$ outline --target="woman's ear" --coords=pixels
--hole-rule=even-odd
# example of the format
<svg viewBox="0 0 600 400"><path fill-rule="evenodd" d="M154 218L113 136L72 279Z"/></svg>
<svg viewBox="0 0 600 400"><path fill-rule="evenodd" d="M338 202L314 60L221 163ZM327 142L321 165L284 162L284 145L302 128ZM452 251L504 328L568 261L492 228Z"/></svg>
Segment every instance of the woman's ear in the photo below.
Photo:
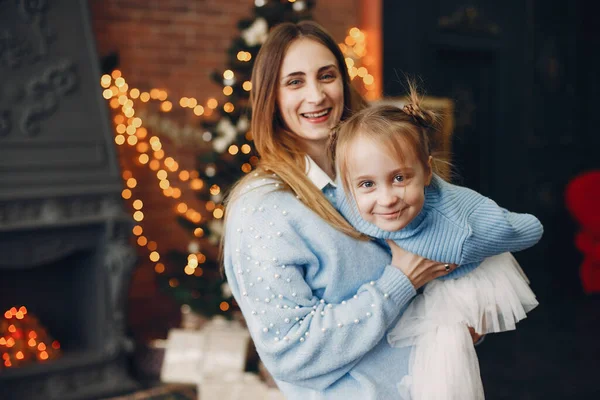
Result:
<svg viewBox="0 0 600 400"><path fill-rule="evenodd" d="M432 156L429 156L428 158L426 171L425 172L426 177L425 181L425 185L428 186L431 182L433 173L432 170Z"/></svg>

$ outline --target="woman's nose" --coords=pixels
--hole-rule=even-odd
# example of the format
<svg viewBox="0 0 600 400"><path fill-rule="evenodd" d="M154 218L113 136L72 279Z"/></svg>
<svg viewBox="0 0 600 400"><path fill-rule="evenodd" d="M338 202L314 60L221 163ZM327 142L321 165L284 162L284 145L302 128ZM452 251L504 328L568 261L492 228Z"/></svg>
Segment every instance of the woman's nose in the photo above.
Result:
<svg viewBox="0 0 600 400"><path fill-rule="evenodd" d="M308 89L307 100L311 103L315 104L319 104L322 103L325 98L325 93L322 86L318 83L314 83L316 84L309 85Z"/></svg>

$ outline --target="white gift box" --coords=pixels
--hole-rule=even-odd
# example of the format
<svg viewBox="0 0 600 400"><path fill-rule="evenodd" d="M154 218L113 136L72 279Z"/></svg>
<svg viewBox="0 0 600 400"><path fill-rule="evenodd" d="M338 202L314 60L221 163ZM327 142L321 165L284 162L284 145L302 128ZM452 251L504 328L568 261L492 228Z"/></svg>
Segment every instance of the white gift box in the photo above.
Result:
<svg viewBox="0 0 600 400"><path fill-rule="evenodd" d="M250 336L246 328L236 321L228 321L222 318L215 317L204 325L202 330L171 329L166 342L164 358L161 371L161 378L162 382L198 384L198 399L239 400L285 400L280 391L265 384L255 373L244 373L247 350Z"/></svg>
<svg viewBox="0 0 600 400"><path fill-rule="evenodd" d="M205 341L205 336L199 331L195 331L179 329L170 329L166 343L165 353L161 369L161 381L172 383L185 383L196 384L203 364Z"/></svg>
<svg viewBox="0 0 600 400"><path fill-rule="evenodd" d="M200 330L171 329L168 335L164 359L161 370L161 381L171 383L186 383L195 384L201 382L206 374L216 377L220 375L233 373L239 375L243 373L249 339L249 332L236 321L228 321L222 318L213 318Z"/></svg>
<svg viewBox="0 0 600 400"><path fill-rule="evenodd" d="M223 400L286 400L278 389L268 387L264 382L259 379L258 375L250 373L245 373L238 375L232 374L216 377L212 377L206 376L202 383L198 386L198 400L216 399Z"/></svg>

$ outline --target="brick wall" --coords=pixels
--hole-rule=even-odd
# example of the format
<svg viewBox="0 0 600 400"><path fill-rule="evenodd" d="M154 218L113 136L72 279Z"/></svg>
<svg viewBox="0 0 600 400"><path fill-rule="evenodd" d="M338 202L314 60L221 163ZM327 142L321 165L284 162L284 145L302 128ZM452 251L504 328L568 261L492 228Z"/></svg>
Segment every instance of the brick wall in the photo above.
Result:
<svg viewBox="0 0 600 400"><path fill-rule="evenodd" d="M252 15L254 5L252 0L90 0L93 26L97 41L98 52L101 56L117 50L120 57L120 67L128 81L140 88L155 87L169 89L174 97L191 96L202 99L220 95L221 88L209 79L209 74L214 70L223 70L226 65L225 51L238 33L237 22ZM326 28L339 43L343 40L348 29L358 23L358 0L319 0L314 10L314 18Z"/></svg>
<svg viewBox="0 0 600 400"><path fill-rule="evenodd" d="M90 0L91 16L100 57L115 51L119 53L119 67L130 86L146 90L154 87L167 89L171 100L176 104L181 96L195 97L201 102L211 97L222 98L222 88L211 81L208 75L214 70L223 70L226 66L225 52L234 37L238 35L237 22L252 15L253 0ZM135 162L136 152L132 146L118 146L122 171L131 171L138 182L133 198L141 199L144 204L144 235L158 243L158 250L162 255L171 249L186 251L191 236L175 220L175 205L179 202L162 196L157 184L156 173ZM140 340L165 336L169 327L180 324L178 307L171 298L160 293L157 288L153 263L148 260L148 249L138 247L139 262L133 276L129 299L129 325L134 336ZM357 0L319 0L314 10L314 16L334 37L338 42L342 42L348 29L358 23ZM196 148L181 149L164 140L163 147L168 155L174 156L184 169L193 170ZM193 192L186 190L180 200L196 207ZM169 117L181 122L186 118L174 111Z"/></svg>

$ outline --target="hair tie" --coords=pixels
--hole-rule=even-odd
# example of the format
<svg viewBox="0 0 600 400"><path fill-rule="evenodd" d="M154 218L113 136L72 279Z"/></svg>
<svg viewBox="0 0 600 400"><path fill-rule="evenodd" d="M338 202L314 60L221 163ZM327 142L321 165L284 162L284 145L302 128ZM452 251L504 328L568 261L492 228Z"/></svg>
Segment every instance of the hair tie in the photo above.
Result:
<svg viewBox="0 0 600 400"><path fill-rule="evenodd" d="M416 117L420 115L421 114L420 111L419 107L411 103L407 103L409 104L404 105L403 110L405 113L414 117Z"/></svg>
<svg viewBox="0 0 600 400"><path fill-rule="evenodd" d="M430 122L419 106L412 103L409 103L404 106L402 110L408 115L412 116L416 123L424 127L428 126Z"/></svg>

